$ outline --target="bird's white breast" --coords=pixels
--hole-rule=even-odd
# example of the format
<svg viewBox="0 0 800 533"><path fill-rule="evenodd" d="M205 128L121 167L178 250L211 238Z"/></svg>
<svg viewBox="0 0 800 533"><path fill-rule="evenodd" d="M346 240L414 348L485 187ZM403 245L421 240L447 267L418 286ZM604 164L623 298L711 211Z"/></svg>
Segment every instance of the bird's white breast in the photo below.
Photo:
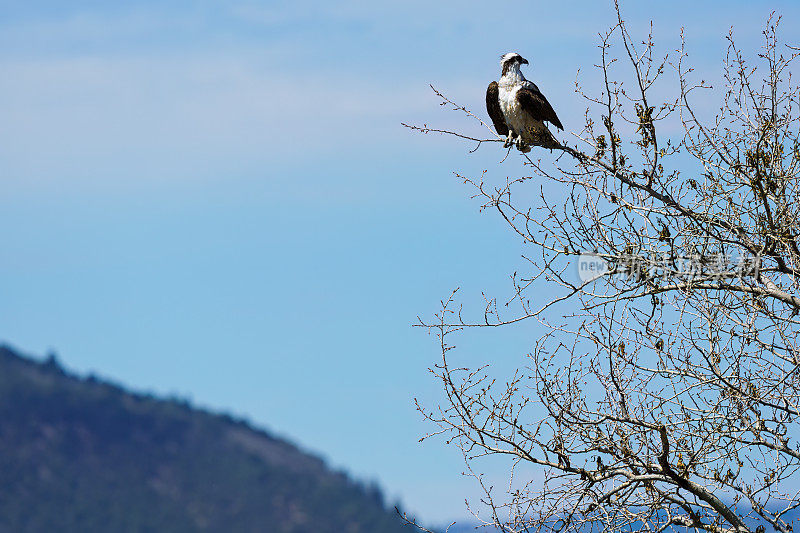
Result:
<svg viewBox="0 0 800 533"><path fill-rule="evenodd" d="M523 131L526 122L527 122L525 114L516 98L516 92L520 89L520 85L517 84L510 86L499 85L499 100L501 109L506 119L507 125L513 130L518 133Z"/></svg>
<svg viewBox="0 0 800 533"><path fill-rule="evenodd" d="M499 92L498 96L501 109L505 117L507 124L511 130L527 139L531 132L531 128L538 129L545 127L542 122L534 120L527 112L523 110L517 99L517 92L523 87L535 88L536 87L533 83L526 80L514 83L504 83L502 78L498 86Z"/></svg>

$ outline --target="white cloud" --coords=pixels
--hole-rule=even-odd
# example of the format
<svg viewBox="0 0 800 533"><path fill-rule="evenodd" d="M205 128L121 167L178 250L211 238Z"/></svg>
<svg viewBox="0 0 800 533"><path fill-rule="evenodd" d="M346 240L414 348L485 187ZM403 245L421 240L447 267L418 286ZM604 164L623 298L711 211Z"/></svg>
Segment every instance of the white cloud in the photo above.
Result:
<svg viewBox="0 0 800 533"><path fill-rule="evenodd" d="M59 161L67 167L81 160L89 170L95 162L118 161L122 165L139 165L152 171L162 161L168 169L183 160L189 171L198 159L203 164L224 164L224 160L251 158L256 161L276 160L308 151L339 151L356 142L364 146L399 140L399 122L433 103L424 85L369 78L355 79L345 75L320 77L274 70L264 62L243 57L169 57L151 58L66 58L3 63L4 78L0 81L0 101L4 102L4 119L0 125L0 156L20 172L47 161L44 172L59 180Z"/></svg>

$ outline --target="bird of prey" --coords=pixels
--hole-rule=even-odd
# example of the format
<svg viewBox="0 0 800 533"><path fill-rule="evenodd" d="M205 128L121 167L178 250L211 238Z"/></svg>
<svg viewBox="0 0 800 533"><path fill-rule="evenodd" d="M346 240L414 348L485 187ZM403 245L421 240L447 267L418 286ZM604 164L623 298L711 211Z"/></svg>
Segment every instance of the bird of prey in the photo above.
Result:
<svg viewBox="0 0 800 533"><path fill-rule="evenodd" d="M524 77L520 69L522 64L528 64L528 61L516 53L510 52L502 56L501 61L502 74L499 82L491 82L486 93L487 110L498 134L506 137L505 148L514 145L522 152L530 152L530 145L551 147L558 144L543 122L549 122L563 131L563 127L554 110L535 84Z"/></svg>

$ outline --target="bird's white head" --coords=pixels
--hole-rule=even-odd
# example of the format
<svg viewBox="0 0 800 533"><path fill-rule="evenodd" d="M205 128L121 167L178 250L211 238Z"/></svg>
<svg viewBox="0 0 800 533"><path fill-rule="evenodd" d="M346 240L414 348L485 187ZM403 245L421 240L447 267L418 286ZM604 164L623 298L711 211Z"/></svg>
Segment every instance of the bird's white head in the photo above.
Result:
<svg viewBox="0 0 800 533"><path fill-rule="evenodd" d="M519 71L521 65L530 63L528 61L516 52L510 52L501 56L501 63L502 75L504 75L511 70Z"/></svg>

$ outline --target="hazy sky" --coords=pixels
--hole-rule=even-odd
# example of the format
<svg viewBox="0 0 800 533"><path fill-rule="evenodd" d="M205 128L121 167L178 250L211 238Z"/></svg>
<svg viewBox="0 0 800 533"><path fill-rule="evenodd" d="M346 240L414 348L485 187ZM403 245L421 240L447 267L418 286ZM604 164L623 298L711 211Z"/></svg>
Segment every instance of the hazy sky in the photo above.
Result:
<svg viewBox="0 0 800 533"><path fill-rule="evenodd" d="M466 304L479 304L481 291L507 291L507 275L520 265L520 245L491 214L484 214L451 172L513 174L520 170L517 158L497 166L504 153L495 145L478 150L448 138L416 136L399 125L401 121L477 130L476 126L436 105L429 82L482 115L485 85L498 75L498 55L513 49L532 61L526 72L547 95L568 131L579 130L585 104L573 93L577 69L588 72L597 59L597 35L613 17L608 3L595 1L515 2L506 9L484 1L379 3L373 2L50 1L0 2L0 236L0 338L33 355L55 350L68 369L99 374L139 390L190 397L197 405L240 414L363 478L379 480L389 494L428 521L439 522L465 515L463 500L476 494L472 482L461 477L461 456L440 441L416 442L430 427L414 410L413 397L433 406L443 396L426 369L437 361L436 339L411 326L418 314L430 315L451 289L461 285ZM733 25L742 43L756 43L765 17L776 7L785 17L784 36L797 43L799 11L794 2L629 2L631 31L643 32L652 17L657 39L674 48L680 27L685 26L692 61L711 78L718 73L726 30ZM536 333L534 325L464 339L463 358L491 361L502 371L520 364Z"/></svg>

